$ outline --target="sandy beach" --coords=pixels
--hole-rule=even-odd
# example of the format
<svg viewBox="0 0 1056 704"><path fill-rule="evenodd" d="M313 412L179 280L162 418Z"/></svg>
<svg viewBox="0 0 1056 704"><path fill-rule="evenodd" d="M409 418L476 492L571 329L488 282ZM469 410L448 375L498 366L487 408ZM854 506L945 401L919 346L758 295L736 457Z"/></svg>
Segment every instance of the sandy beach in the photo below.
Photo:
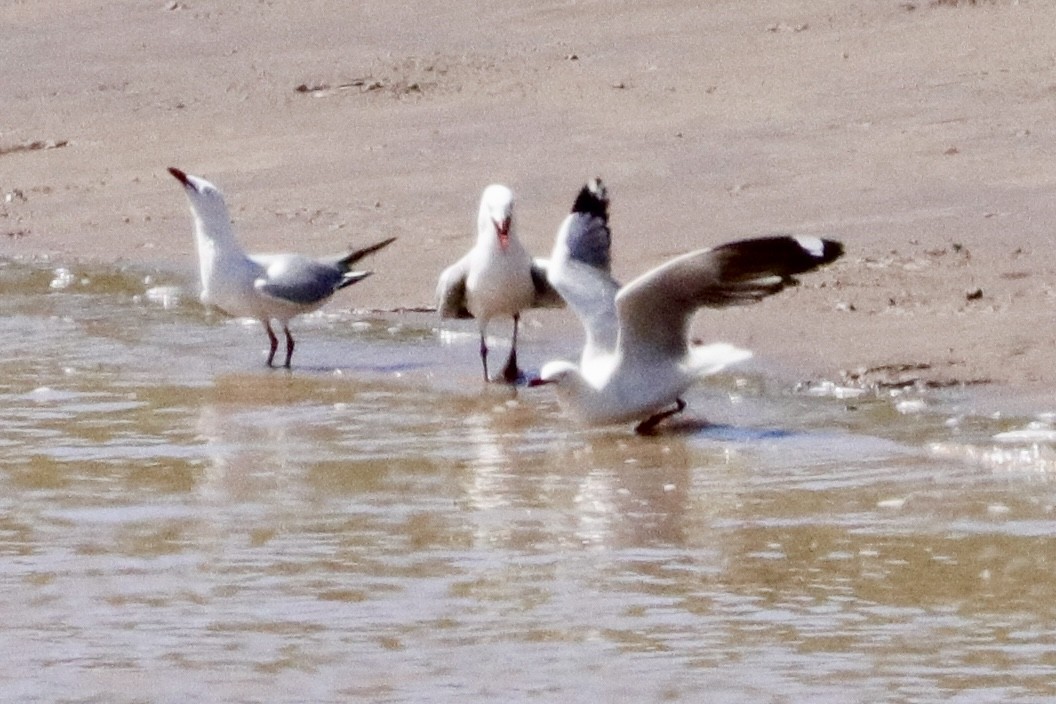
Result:
<svg viewBox="0 0 1056 704"><path fill-rule="evenodd" d="M779 232L833 236L846 243L847 257L796 289L754 307L699 315L698 335L742 344L797 377L982 384L1050 400L1056 387L1056 262L1050 257L1056 192L1056 5L1048 2L717 0L706 2L444 2L428 10L388 2L161 0L154 1L8 0L0 3L5 71L0 73L0 256L48 256L60 260L129 261L195 271L187 201L165 167L176 166L214 181L225 192L242 241L251 251L333 252L393 235L400 240L370 262L377 275L330 305L386 309L431 305L437 273L470 245L478 194L489 182L505 182L517 192L520 235L534 252L545 255L578 187L589 177L602 176L613 195L614 273L623 280L678 253L739 237Z"/></svg>

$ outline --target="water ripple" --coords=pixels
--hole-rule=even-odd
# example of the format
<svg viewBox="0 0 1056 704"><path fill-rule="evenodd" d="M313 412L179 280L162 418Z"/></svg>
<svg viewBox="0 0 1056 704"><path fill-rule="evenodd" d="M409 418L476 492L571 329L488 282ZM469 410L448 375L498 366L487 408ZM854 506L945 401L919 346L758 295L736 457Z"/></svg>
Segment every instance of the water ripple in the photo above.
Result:
<svg viewBox="0 0 1056 704"><path fill-rule="evenodd" d="M0 550L7 563L0 584L7 595L0 688L18 701L350 701L544 700L697 701L704 690L716 702L881 700L1041 702L1056 696L1052 622L1056 614L1052 416L979 415L957 390L917 397L803 392L761 376L721 377L689 393L690 418L667 435L640 439L623 428L579 430L565 420L550 394L481 385L473 335L440 334L432 317L326 312L299 320L301 366L291 372L264 369L260 328L209 314L190 296L188 283L163 272L64 264L0 262L0 330L11 343L1 367ZM557 356L565 344L528 325L522 355Z"/></svg>

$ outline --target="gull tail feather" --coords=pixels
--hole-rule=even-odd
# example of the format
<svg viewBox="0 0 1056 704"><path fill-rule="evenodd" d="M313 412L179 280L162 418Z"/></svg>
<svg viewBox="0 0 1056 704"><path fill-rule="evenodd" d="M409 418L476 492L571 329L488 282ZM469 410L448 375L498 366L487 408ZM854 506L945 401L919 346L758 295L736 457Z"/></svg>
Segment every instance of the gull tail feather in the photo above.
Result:
<svg viewBox="0 0 1056 704"><path fill-rule="evenodd" d="M714 343L705 345L690 347L690 373L697 376L706 376L718 373L727 367L749 359L753 356L751 352L727 343Z"/></svg>

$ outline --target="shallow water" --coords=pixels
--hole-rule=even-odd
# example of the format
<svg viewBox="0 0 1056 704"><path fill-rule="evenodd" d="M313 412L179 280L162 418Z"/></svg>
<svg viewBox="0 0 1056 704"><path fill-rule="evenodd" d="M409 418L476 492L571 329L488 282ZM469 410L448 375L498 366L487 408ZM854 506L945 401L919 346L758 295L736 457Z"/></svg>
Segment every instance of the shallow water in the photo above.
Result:
<svg viewBox="0 0 1056 704"><path fill-rule="evenodd" d="M823 385L799 389L756 368L710 382L687 395L692 418L709 417L720 425L684 422L662 437L637 438L623 428L582 431L565 421L547 389L483 388L471 327L437 331L430 315L320 313L294 323L299 344L292 374L263 368L264 336L258 327L210 315L179 288L188 284L164 272L0 261L0 323L6 350L0 370L0 543L5 567L0 576L0 689L4 700L27 702L419 702L423 701L1042 702L1056 695L1056 423L1053 416L997 413L974 392L869 393ZM527 327L521 355L536 361L566 352L567 343L547 338L547 327Z"/></svg>

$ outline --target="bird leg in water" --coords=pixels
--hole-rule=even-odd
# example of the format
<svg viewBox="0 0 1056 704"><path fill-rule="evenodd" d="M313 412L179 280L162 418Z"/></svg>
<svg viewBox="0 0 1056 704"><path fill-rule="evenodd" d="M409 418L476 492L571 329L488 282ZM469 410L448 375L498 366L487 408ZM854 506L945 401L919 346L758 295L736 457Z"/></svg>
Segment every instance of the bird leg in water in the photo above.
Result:
<svg viewBox="0 0 1056 704"><path fill-rule="evenodd" d="M289 330L287 325L284 324L283 328L286 338L286 357L284 367L288 370L291 366L291 360L295 345L294 340Z"/></svg>
<svg viewBox="0 0 1056 704"><path fill-rule="evenodd" d="M274 358L278 345L278 340L270 325L270 321L264 321L264 326L269 338L270 346L269 355L267 361L267 366L272 367Z"/></svg>
<svg viewBox="0 0 1056 704"><path fill-rule="evenodd" d="M485 340L484 334L482 331L480 339L480 354L483 366L484 380L486 382L490 381L488 373L487 360L488 349Z"/></svg>
<svg viewBox="0 0 1056 704"><path fill-rule="evenodd" d="M676 408L660 412L639 423L635 428L635 432L642 435L647 435L652 434L658 424L664 420L683 411L687 404L680 398L676 398Z"/></svg>
<svg viewBox="0 0 1056 704"><path fill-rule="evenodd" d="M510 352L503 373L503 378L507 383L512 384L516 383L521 374L517 364L516 353L517 336L519 320L519 314L516 314L512 317L514 322L512 340Z"/></svg>

